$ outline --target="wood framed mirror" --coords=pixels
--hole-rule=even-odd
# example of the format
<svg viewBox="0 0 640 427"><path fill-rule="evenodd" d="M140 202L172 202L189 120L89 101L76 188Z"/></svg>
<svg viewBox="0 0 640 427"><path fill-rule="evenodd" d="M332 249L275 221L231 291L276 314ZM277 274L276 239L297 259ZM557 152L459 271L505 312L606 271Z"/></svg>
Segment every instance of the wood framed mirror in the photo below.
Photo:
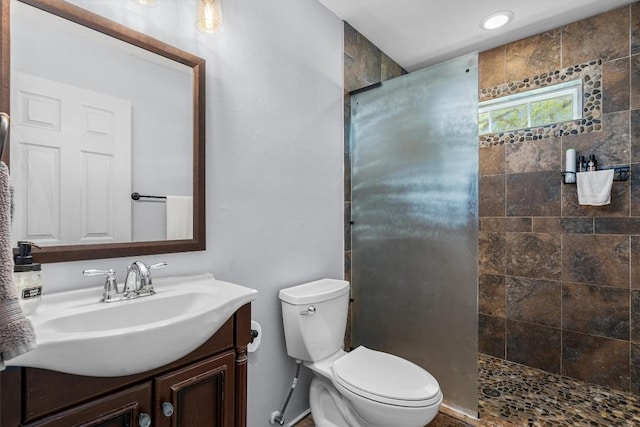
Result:
<svg viewBox="0 0 640 427"><path fill-rule="evenodd" d="M16 190L13 240L30 240L40 246L33 251L36 261L44 263L205 250L205 60L89 11L61 0L1 0L0 38L0 110L11 115L11 142L3 154L3 160L10 165L13 184ZM49 131L70 128L62 118L70 115L62 109L71 102L23 88L23 84L67 94L78 92L76 100L84 109L78 125L92 144L99 139L128 140L130 145L120 150L130 160L114 164L114 155L81 145L77 154L68 158L79 159L77 164L67 163L55 138L65 142L76 138L69 134L55 135ZM184 235L170 233L166 201L170 199L190 198L192 232ZM124 101L124 107L117 114L106 108L85 105L85 95L109 103ZM40 175L49 177L32 191L21 189ZM161 196L166 199L134 200L131 196L134 192ZM39 148L27 154L20 144ZM83 186L69 188L64 184L79 181ZM77 222L80 229L64 233ZM115 235L114 229L126 230L123 235ZM44 49L43 53L28 52L33 48ZM46 211L38 220L34 212ZM43 22L52 19L51 30ZM111 192L106 195L98 191L106 188ZM108 93L110 84L118 93ZM36 171L28 174L25 165ZM60 36L48 31L62 31ZM129 127L119 127L124 120ZM27 216L33 221L25 226ZM95 204L87 208L90 198Z"/></svg>

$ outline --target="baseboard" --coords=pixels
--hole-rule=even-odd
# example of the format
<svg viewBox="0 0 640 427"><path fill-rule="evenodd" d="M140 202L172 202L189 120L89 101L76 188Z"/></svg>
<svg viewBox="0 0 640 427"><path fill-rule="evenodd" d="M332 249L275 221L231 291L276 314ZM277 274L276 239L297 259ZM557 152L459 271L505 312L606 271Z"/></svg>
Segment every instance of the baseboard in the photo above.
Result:
<svg viewBox="0 0 640 427"><path fill-rule="evenodd" d="M465 422L469 425L474 426L479 425L479 419L475 416L471 415L469 412L447 402L443 402L439 411L452 417ZM287 427L295 427L297 423L298 423L307 417L311 413L311 409L307 409L300 414L287 424Z"/></svg>
<svg viewBox="0 0 640 427"><path fill-rule="evenodd" d="M468 410L464 409L445 401L441 404L440 411L441 412L452 417L464 422L468 425L473 426L479 425L479 421L478 414L473 414Z"/></svg>
<svg viewBox="0 0 640 427"><path fill-rule="evenodd" d="M308 416L311 412L311 410L309 409L307 409L287 424L287 427L293 427L299 422Z"/></svg>

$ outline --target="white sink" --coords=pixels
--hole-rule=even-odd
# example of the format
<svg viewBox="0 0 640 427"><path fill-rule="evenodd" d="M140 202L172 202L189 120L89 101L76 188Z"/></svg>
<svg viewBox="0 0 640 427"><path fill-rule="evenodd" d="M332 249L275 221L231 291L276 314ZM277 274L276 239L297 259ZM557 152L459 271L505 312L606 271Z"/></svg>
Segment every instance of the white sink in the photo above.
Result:
<svg viewBox="0 0 640 427"><path fill-rule="evenodd" d="M256 298L257 291L252 289L215 279L210 273L201 275L168 277L154 279L153 284L156 294L135 299L107 303L99 302L103 289L95 288L45 295L37 312L30 317L36 332L37 348L13 359L7 361L7 365L34 367L81 375L110 377L128 375L147 371L172 362L196 349L208 339L241 307Z"/></svg>

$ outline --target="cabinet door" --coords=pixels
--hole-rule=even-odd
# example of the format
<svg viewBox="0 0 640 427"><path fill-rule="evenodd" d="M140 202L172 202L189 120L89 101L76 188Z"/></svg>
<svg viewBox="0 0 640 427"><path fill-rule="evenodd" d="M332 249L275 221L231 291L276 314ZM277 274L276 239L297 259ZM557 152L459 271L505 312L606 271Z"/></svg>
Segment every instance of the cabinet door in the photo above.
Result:
<svg viewBox="0 0 640 427"><path fill-rule="evenodd" d="M156 391L155 426L162 427L233 427L234 423L235 357L234 351L228 351L167 375L157 378L155 382Z"/></svg>
<svg viewBox="0 0 640 427"><path fill-rule="evenodd" d="M135 387L97 399L43 419L26 425L28 427L44 426L50 427L137 427L140 414L149 413L152 407L151 400L151 383L146 383ZM56 392L64 393L63 389Z"/></svg>

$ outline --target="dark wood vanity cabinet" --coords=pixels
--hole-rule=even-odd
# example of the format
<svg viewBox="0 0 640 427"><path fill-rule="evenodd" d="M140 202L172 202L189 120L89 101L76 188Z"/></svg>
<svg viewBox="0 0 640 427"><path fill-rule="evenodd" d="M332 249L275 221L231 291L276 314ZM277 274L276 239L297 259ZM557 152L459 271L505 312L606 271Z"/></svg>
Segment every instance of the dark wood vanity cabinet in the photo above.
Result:
<svg viewBox="0 0 640 427"><path fill-rule="evenodd" d="M206 343L188 355L166 366L144 373L123 377L103 378L79 376L32 368L10 368L0 374L0 426L5 427L70 427L74 426L101 427L136 427L142 425L165 427L246 427L246 413L247 346L250 340L250 305L247 304L236 312Z"/></svg>
<svg viewBox="0 0 640 427"><path fill-rule="evenodd" d="M24 424L30 426L65 427L76 426L109 427L132 427L138 425L139 416L148 412L152 406L152 391L150 383L144 383L103 397L92 400L86 403L71 407L67 410L46 417L40 421ZM63 390L57 391L63 393Z"/></svg>
<svg viewBox="0 0 640 427"><path fill-rule="evenodd" d="M225 400L225 396L234 395L234 352L228 352L155 379L156 398L155 421L154 426L162 427L232 426L234 405L231 399ZM170 407L171 416L165 416L165 406Z"/></svg>

